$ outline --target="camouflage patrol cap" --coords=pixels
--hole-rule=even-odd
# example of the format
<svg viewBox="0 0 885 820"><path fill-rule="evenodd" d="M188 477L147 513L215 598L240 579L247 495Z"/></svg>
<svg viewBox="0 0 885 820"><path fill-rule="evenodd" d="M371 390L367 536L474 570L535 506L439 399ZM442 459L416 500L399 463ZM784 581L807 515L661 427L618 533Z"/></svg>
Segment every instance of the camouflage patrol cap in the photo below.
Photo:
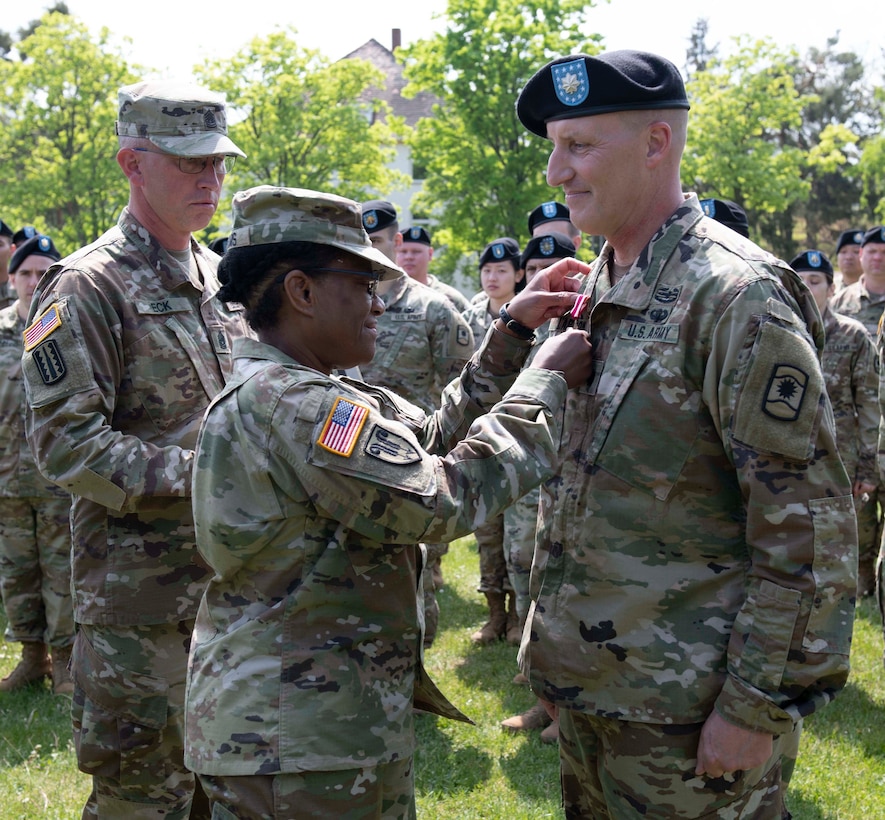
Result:
<svg viewBox="0 0 885 820"><path fill-rule="evenodd" d="M837 241L836 248L837 255L843 247L852 245L861 246L864 238L864 230L857 228L853 228L841 232Z"/></svg>
<svg viewBox="0 0 885 820"><path fill-rule="evenodd" d="M246 156L227 135L227 122L225 98L221 95L196 85L169 81L146 81L122 87L118 93L119 104L116 135L147 139L163 151L176 156L206 156L216 154Z"/></svg>
<svg viewBox="0 0 885 820"><path fill-rule="evenodd" d="M228 249L293 241L309 242L333 247L368 261L373 271L384 279L394 279L405 275L404 271L373 246L363 226L360 206L357 202L332 194L303 189L278 187L265 185L238 192L234 195L232 208L233 226L228 244Z"/></svg>
<svg viewBox="0 0 885 820"><path fill-rule="evenodd" d="M554 60L543 67L530 79L520 93L516 105L518 118L528 130L542 137L547 137L547 122L631 110L689 109L683 78L674 64L662 57L652 53L630 50L617 50L594 56L576 54Z"/></svg>
<svg viewBox="0 0 885 820"><path fill-rule="evenodd" d="M8 273L14 274L27 258L33 255L48 257L54 261L59 261L61 257L52 240L48 236L37 234L28 239L18 246L10 259Z"/></svg>
<svg viewBox="0 0 885 820"><path fill-rule="evenodd" d="M798 273L804 271L809 272L822 273L830 284L834 278L834 270L832 265L826 254L816 249L809 249L794 257L789 263L791 268Z"/></svg>

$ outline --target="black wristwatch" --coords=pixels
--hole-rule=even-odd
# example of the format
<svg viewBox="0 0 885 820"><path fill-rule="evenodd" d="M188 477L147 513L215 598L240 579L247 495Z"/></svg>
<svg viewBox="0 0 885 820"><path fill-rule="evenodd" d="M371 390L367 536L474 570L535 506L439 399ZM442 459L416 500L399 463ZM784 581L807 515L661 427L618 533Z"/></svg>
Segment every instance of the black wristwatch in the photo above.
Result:
<svg viewBox="0 0 885 820"><path fill-rule="evenodd" d="M515 320L509 313L507 309L509 305L509 302L500 308L499 314L500 318L506 327L513 333L520 338L528 341L534 339L535 335L533 330Z"/></svg>

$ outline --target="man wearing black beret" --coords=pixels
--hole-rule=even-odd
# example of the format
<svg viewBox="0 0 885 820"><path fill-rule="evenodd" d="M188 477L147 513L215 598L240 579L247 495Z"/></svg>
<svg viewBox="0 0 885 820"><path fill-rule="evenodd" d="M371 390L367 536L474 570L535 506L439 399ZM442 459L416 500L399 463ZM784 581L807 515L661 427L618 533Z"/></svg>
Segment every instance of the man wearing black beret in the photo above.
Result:
<svg viewBox="0 0 885 820"><path fill-rule="evenodd" d="M8 306L15 300L16 296L13 289L10 287L8 269L10 258L14 249L13 238L13 231L11 227L0 218L0 308Z"/></svg>
<svg viewBox="0 0 885 820"><path fill-rule="evenodd" d="M562 190L573 222L583 233L604 236L606 243L585 278L578 303L558 324L588 329L593 347L594 376L569 399L557 476L543 485L532 573L532 602L520 649L520 662L534 692L558 715L563 801L567 817L788 817L784 799L803 717L832 700L846 682L854 603L857 540L850 484L836 448L834 426L817 352L824 339L819 312L796 274L786 264L705 214L696 194L683 195L679 171L687 133L689 104L679 70L667 60L646 52L616 51L596 56L577 54L553 60L529 79L517 102L517 114L528 130L550 141L547 181Z"/></svg>
<svg viewBox="0 0 885 820"><path fill-rule="evenodd" d="M836 246L836 260L840 275L835 279L837 291L846 286L858 281L863 271L860 262L860 250L864 235L864 230L857 228L851 228L840 233Z"/></svg>

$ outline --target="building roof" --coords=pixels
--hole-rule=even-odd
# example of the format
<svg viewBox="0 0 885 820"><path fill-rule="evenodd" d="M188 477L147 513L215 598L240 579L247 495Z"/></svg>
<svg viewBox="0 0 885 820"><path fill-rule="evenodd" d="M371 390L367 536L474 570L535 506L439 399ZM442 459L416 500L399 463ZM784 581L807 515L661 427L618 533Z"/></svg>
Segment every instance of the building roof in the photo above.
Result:
<svg viewBox="0 0 885 820"><path fill-rule="evenodd" d="M364 59L382 71L386 77L385 88L370 88L362 96L367 100L381 100L387 103L395 115L402 117L408 126L414 126L420 118L432 116L432 106L440 100L431 94L422 91L412 98L404 98L401 93L407 82L403 74L403 67L396 59L392 51L382 45L373 38L348 54L343 59Z"/></svg>

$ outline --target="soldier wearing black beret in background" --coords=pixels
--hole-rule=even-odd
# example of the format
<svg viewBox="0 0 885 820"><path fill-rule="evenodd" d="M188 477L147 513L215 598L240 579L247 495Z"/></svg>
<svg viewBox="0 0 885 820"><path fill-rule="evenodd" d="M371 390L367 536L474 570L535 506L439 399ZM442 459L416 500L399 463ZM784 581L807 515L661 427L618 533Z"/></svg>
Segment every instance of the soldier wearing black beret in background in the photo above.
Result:
<svg viewBox="0 0 885 820"><path fill-rule="evenodd" d="M655 54L619 50L594 57L577 54L552 61L529 79L517 102L518 117L530 131L551 141L546 180L563 191L573 222L582 232L607 239L580 292L585 297L557 327L586 327L593 343L594 373L586 385L570 392L556 476L543 484L531 581L532 602L520 648L520 662L533 690L559 712L562 799L567 818L788 817L784 799L803 717L829 702L847 681L855 596L856 536L850 483L836 449L834 426L817 352L823 336L818 309L790 267L705 214L696 195L682 192L680 166L688 129L688 101L678 68Z"/></svg>
<svg viewBox="0 0 885 820"><path fill-rule="evenodd" d="M568 207L556 201L547 201L539 205L530 212L528 218L528 233L533 237L558 233L567 235L576 249L580 247L582 239L581 233L571 221Z"/></svg>
<svg viewBox="0 0 885 820"><path fill-rule="evenodd" d="M411 278L431 288L446 297L459 312L465 310L469 305L469 300L456 288L444 282L429 272L429 265L433 255L433 249L430 235L424 227L418 226L413 226L402 230L402 241L397 249L396 260L397 264L401 266Z"/></svg>
<svg viewBox="0 0 885 820"><path fill-rule="evenodd" d="M837 291L848 285L853 284L858 281L863 271L860 261L860 250L864 235L864 230L857 228L852 228L841 232L836 245L836 260L838 268L838 275L834 276L835 287Z"/></svg>
<svg viewBox="0 0 885 820"><path fill-rule="evenodd" d="M377 341L374 359L358 368L363 381L391 389L429 415L440 404L444 387L458 375L473 353L474 339L468 325L458 310L445 295L409 276L379 283L378 294L384 305L384 313L377 318ZM403 244L394 204L384 200L370 200L362 204L362 222L373 246L394 263ZM426 543L422 586L425 624L424 646L432 646L438 628L439 610L436 593L442 584L441 558L448 550L448 543ZM414 240L429 243L429 238L423 228L412 228Z"/></svg>

